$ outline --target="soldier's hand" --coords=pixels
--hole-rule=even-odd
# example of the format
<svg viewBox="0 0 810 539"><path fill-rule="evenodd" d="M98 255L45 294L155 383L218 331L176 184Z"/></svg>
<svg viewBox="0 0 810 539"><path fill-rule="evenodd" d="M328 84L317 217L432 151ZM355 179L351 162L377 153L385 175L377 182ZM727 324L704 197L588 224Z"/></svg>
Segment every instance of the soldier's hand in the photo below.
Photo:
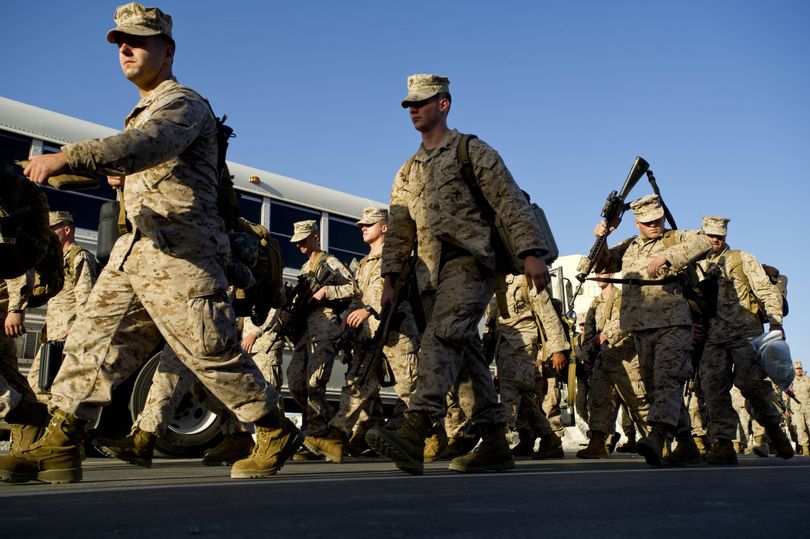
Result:
<svg viewBox="0 0 810 539"><path fill-rule="evenodd" d="M384 278L384 283L381 298L381 312L393 303L395 292L392 279L390 275L386 275Z"/></svg>
<svg viewBox="0 0 810 539"><path fill-rule="evenodd" d="M647 267L647 273L650 278L654 278L658 277L659 272L662 267L668 263L668 259L663 255L659 255L651 260Z"/></svg>
<svg viewBox="0 0 810 539"><path fill-rule="evenodd" d="M554 368L558 373L562 371L565 367L567 363L565 354L562 352L554 352L551 356L551 361Z"/></svg>
<svg viewBox="0 0 810 539"><path fill-rule="evenodd" d="M24 169L23 174L33 182L42 185L46 184L48 179L53 176L70 172L70 168L64 155L60 153L40 155L41 156L32 156L29 160L28 166Z"/></svg>
<svg viewBox="0 0 810 539"><path fill-rule="evenodd" d="M364 309L357 309L349 314L346 321L347 325L352 328L357 328L366 320L372 315L372 314Z"/></svg>
<svg viewBox="0 0 810 539"><path fill-rule="evenodd" d="M607 338L602 333L595 335L591 340L592 345L598 347L607 342Z"/></svg>
<svg viewBox="0 0 810 539"><path fill-rule="evenodd" d="M594 236L600 237L614 231L617 228L614 226L608 229L606 221L603 220L595 226L594 231Z"/></svg>
<svg viewBox="0 0 810 539"><path fill-rule="evenodd" d="M107 176L107 180L109 185L114 189L123 188L125 181L125 176Z"/></svg>
<svg viewBox="0 0 810 539"><path fill-rule="evenodd" d="M257 338L256 335L250 333L246 333L243 337L241 342L241 346L242 350L250 354Z"/></svg>
<svg viewBox="0 0 810 539"><path fill-rule="evenodd" d="M325 299L326 295L326 287L322 287L312 295L312 300L316 302L321 302Z"/></svg>
<svg viewBox="0 0 810 539"><path fill-rule="evenodd" d="M780 331L782 335L782 340L786 339L786 335L783 326L780 324L775 324L771 323L770 325L769 323L769 332L774 331Z"/></svg>
<svg viewBox="0 0 810 539"><path fill-rule="evenodd" d="M546 288L550 282L550 277L547 265L540 257L529 255L524 258L524 271L530 290L533 286L538 292Z"/></svg>
<svg viewBox="0 0 810 539"><path fill-rule="evenodd" d="M21 312L9 312L5 318L4 329L7 336L13 338L21 336L26 333L24 325L24 312L20 311Z"/></svg>

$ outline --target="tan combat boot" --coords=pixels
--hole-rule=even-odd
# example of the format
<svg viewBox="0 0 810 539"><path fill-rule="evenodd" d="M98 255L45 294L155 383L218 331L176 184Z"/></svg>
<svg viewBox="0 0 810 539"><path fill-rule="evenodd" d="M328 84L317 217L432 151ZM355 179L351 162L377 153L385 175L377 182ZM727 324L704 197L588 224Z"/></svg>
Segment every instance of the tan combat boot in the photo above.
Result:
<svg viewBox="0 0 810 539"><path fill-rule="evenodd" d="M784 459L791 459L795 454L794 449L790 441L782 428L778 425L771 425L765 427L768 436L773 444L776 455Z"/></svg>
<svg viewBox="0 0 810 539"><path fill-rule="evenodd" d="M586 459L593 459L608 458L609 456L606 446L606 434L601 432L592 431L588 446L585 448L580 450L576 453L576 457Z"/></svg>
<svg viewBox="0 0 810 539"><path fill-rule="evenodd" d="M48 418L47 407L42 403L23 400L13 409L6 414L5 421L10 425L10 454L18 457L20 453L28 448L35 443L46 423Z"/></svg>
<svg viewBox="0 0 810 539"><path fill-rule="evenodd" d="M457 457L450 462L449 469L455 471L465 473L477 473L495 471L502 471L514 469L515 463L510 449L506 439L504 423L486 425L478 425L483 437L480 444L468 454Z"/></svg>
<svg viewBox="0 0 810 539"><path fill-rule="evenodd" d="M693 437L695 445L697 448L700 454L703 455L707 452L707 449L706 444L702 436L695 436Z"/></svg>
<svg viewBox="0 0 810 539"><path fill-rule="evenodd" d="M544 460L564 457L564 451L562 445L562 439L554 433L540 437L540 443L537 451L532 454L532 460Z"/></svg>
<svg viewBox="0 0 810 539"><path fill-rule="evenodd" d="M637 443L637 449L639 454L644 457L647 464L656 467L663 467L662 453L667 437L666 429L659 425L654 425L646 437L642 437Z"/></svg>
<svg viewBox="0 0 810 539"><path fill-rule="evenodd" d="M804 456L810 456L810 445L801 445L801 455Z"/></svg>
<svg viewBox="0 0 810 539"><path fill-rule="evenodd" d="M277 408L254 423L257 437L256 443L250 456L234 463L231 470L231 478L267 478L277 473L288 459L301 447L304 437L299 429Z"/></svg>
<svg viewBox="0 0 810 539"><path fill-rule="evenodd" d="M254 445L252 434L248 432L235 432L237 433L226 434L220 443L204 452L202 463L207 466L230 465L239 460L248 457L252 452Z"/></svg>
<svg viewBox="0 0 810 539"><path fill-rule="evenodd" d="M85 430L88 422L67 414L57 409L45 431L37 442L22 450L17 455L11 454L0 457L0 480L8 482L25 482L35 480L51 483L81 482L82 475L80 447L86 438Z"/></svg>
<svg viewBox="0 0 810 539"><path fill-rule="evenodd" d="M737 454L742 454L743 452L742 446L741 442L735 440L732 444L734 452Z"/></svg>
<svg viewBox="0 0 810 539"><path fill-rule="evenodd" d="M154 449L157 439L156 435L150 432L143 430L133 425L131 432L128 436L117 439L102 437L97 438L91 442L97 451L108 457L118 459L128 463L143 467L151 468Z"/></svg>
<svg viewBox="0 0 810 539"><path fill-rule="evenodd" d="M476 434L466 434L461 436L448 439L448 446L444 456L451 459L468 453L473 450L480 440L480 436Z"/></svg>
<svg viewBox="0 0 810 539"><path fill-rule="evenodd" d="M423 455L423 462L426 464L434 462L442 457L448 446L448 438L445 430L442 424L439 422L434 425L429 436L425 439Z"/></svg>
<svg viewBox="0 0 810 539"><path fill-rule="evenodd" d="M752 450L754 454L760 457L767 458L769 455L769 448L766 440L764 436L754 436L754 444Z"/></svg>
<svg viewBox="0 0 810 539"><path fill-rule="evenodd" d="M702 457L694 439L689 432L684 432L676 435L677 446L670 454L662 458L663 464L667 466L680 466L698 464L703 462Z"/></svg>
<svg viewBox="0 0 810 539"><path fill-rule="evenodd" d="M339 464L343 462L344 448L347 442L346 437L343 433L335 429L331 429L326 437L305 436L304 441L304 445L313 453L317 455L322 455L326 461Z"/></svg>
<svg viewBox="0 0 810 539"><path fill-rule="evenodd" d="M427 413L421 411L406 412L406 421L396 429L391 430L380 427L373 427L366 434L366 440L369 446L379 454L383 455L392 460L399 469L413 475L422 475L424 470L423 462L424 458L424 442L433 425Z"/></svg>
<svg viewBox="0 0 810 539"><path fill-rule="evenodd" d="M710 464L721 465L737 465L738 463L737 453L734 449L733 444L730 440L720 439L716 439L706 456L706 462Z"/></svg>

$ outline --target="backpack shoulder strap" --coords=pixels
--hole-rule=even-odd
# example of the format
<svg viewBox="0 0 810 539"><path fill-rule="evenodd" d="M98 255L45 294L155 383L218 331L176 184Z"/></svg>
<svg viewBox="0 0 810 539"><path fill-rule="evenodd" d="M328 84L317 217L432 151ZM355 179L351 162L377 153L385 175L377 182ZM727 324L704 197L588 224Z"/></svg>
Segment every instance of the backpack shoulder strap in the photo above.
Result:
<svg viewBox="0 0 810 539"><path fill-rule="evenodd" d="M76 258L84 249L77 244L73 244L68 250L64 259L64 272L66 281L69 279L72 284L75 280L74 270Z"/></svg>
<svg viewBox="0 0 810 539"><path fill-rule="evenodd" d="M408 179L413 163L415 159L415 155L414 155L407 161L403 168L403 175L405 179Z"/></svg>
<svg viewBox="0 0 810 539"><path fill-rule="evenodd" d="M675 234L675 230L666 230L662 237L665 248L669 248L679 243L677 236Z"/></svg>

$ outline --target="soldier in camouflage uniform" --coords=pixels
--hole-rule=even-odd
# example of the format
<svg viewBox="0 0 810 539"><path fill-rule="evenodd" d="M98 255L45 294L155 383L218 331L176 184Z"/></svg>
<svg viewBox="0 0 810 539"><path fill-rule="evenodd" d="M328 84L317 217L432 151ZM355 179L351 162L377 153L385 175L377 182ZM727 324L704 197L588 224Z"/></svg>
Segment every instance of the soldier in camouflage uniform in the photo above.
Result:
<svg viewBox="0 0 810 539"><path fill-rule="evenodd" d="M609 455L606 446L608 437L614 433L620 401L626 404L630 416L640 431L645 432L649 406L632 338L629 332L621 327L620 316L622 300L622 291L610 282L597 281L602 291L592 302L587 314L583 339L586 350L591 347L596 358L591 377L591 396L589 413L591 438L588 446L577 453L580 458L605 458ZM597 279L612 279L614 274L598 274Z"/></svg>
<svg viewBox="0 0 810 539"><path fill-rule="evenodd" d="M330 429L328 437L305 436L305 445L315 453L324 455L328 461L342 463L344 447L360 428L360 435L366 434L360 423L361 413L367 410L379 396L380 382L377 370L371 370L364 384L360 386L360 374L358 370L364 357L369 351L369 343L380 325L381 302L383 279L380 272L383 245L388 231L388 213L387 209L367 208L357 225L362 230L364 242L370 245L371 252L359 262L353 284L352 300L346 312L345 324L355 331L353 357L342 393L339 411L329 424ZM394 388L402 403L406 407L415 383L417 362L418 332L409 304L405 302L400 305L402 320L398 327L391 330L383 350L384 360L390 365L396 382ZM395 410L392 420L396 422L405 409Z"/></svg>
<svg viewBox="0 0 810 539"><path fill-rule="evenodd" d="M594 270L600 273L623 272L623 283L620 328L632 336L650 406L647 422L650 428L649 434L637 443L638 451L651 466L674 465L702 462L691 435L689 417L683 398L683 387L691 372L692 318L679 273L711 250L711 244L702 232L675 230L665 234L663 208L657 195L649 195L630 203L640 234L598 254ZM679 446L664 461L661 456L665 441L674 433ZM602 222L593 230L597 237L609 233L606 224Z"/></svg>
<svg viewBox="0 0 810 539"><path fill-rule="evenodd" d="M801 404L797 405L793 404L796 408L792 415L792 420L796 430L798 443L803 456L810 456L810 382L804 374L802 362L796 361L794 364L796 375L792 385L793 392Z"/></svg>
<svg viewBox="0 0 810 539"><path fill-rule="evenodd" d="M563 457L561 437L553 430L548 418L541 410L535 386L535 379L539 364L546 365L547 359L553 361L553 368L558 371L567 366L564 352L570 349L561 323L553 307L547 290L529 289L525 276L510 276L506 277L505 303L506 313L500 312L497 297L493 298L488 307L488 320L484 331L494 331L496 337L495 354L498 376L501 402L504 408L506 427L513 432L517 430L519 439L518 445L511 450L516 457L532 455L536 437L542 438L537 454L538 459ZM517 429L519 411L525 424L523 428ZM546 337L541 341L540 332Z"/></svg>
<svg viewBox="0 0 810 539"><path fill-rule="evenodd" d="M739 417L733 408L729 391L732 385L737 386L750 405L751 416L763 426L774 445L778 455L785 459L793 457L793 448L780 426L782 416L773 404L773 389L749 341L762 333L762 321L751 312L757 298L763 305L772 330L781 330L782 308L781 298L756 259L747 253L731 250L725 242L728 218L710 216L703 218L703 229L712 244L712 253L698 264L705 279L715 279L719 287L716 313L709 321L706 331L706 340L700 362L700 376L710 420L709 427L713 442L705 461L714 464L737 464L737 458L732 442L736 434Z"/></svg>
<svg viewBox="0 0 810 539"><path fill-rule="evenodd" d="M125 120L125 130L114 136L64 145L59 153L33 157L23 173L34 183L45 184L49 177L71 171L112 175L111 184L123 187L123 202L132 231L119 237L85 307L68 334L62 367L52 388L52 405L56 408L51 423L37 443L17 456L6 456L0 462L0 478L6 481L74 482L81 479L81 447L89 423L110 400L113 389L138 369L162 338L196 377L243 421L256 424L258 443L251 457L233 464L232 478L266 477L275 474L302 442L301 432L277 409L278 393L267 384L252 359L240 349L233 309L227 297L225 266L229 256L229 240L218 212L217 123L209 104L195 92L180 85L171 74L175 48L171 33L171 18L158 9L131 3L116 9L116 27L107 34L108 41L117 45L122 72L138 89L141 99Z"/></svg>
<svg viewBox="0 0 810 539"><path fill-rule="evenodd" d="M348 269L335 257L320 249L320 238L317 225L314 219L295 223L291 240L307 258L301 269L301 275L316 275L323 266L331 270L331 275L313 295L311 308L306 315L306 328L294 344L293 357L287 369L288 384L293 397L303 413L308 436L327 436L330 411L326 396L326 385L329 379L336 354L336 344L340 334L340 304L352 298L352 276ZM280 315L285 318L290 314L283 310Z"/></svg>
<svg viewBox="0 0 810 539"><path fill-rule="evenodd" d="M64 261L64 272L65 278L62 290L48 301L45 328L43 334L47 340L54 341L66 339L69 330L79 313L83 310L98 275L98 265L93 254L75 243L75 229L72 215L66 211L50 211L49 222L51 228L60 240ZM48 404L49 392L39 389L39 381L41 347L33 360L28 376L28 380L39 401Z"/></svg>
<svg viewBox="0 0 810 539"><path fill-rule="evenodd" d="M464 412L482 434L482 441L474 451L451 461L450 469L463 472L512 469L514 461L505 438L503 414L486 361L483 357L477 325L494 291L495 255L492 246L492 227L481 217L481 210L461 175L457 151L462 135L446 126L451 101L448 78L421 74L408 77L409 93L401 105L409 110L412 123L422 136L422 144L417 152L397 173L391 193L389 233L383 250L382 271L385 281L382 302L383 308L393 299L393 282L409 261L415 241L418 255L416 273L427 323L420 345L417 383L402 427L393 431L375 427L365 437L372 448L393 460L400 469L415 474L423 473L424 440L432 426L445 416L448 391L457 391L463 406L468 395L471 409ZM541 257L545 251L544 241L529 204L496 151L478 139L469 140L469 154L476 179L484 196L501 220L519 257L524 258L529 287L545 288L549 281L548 271Z"/></svg>

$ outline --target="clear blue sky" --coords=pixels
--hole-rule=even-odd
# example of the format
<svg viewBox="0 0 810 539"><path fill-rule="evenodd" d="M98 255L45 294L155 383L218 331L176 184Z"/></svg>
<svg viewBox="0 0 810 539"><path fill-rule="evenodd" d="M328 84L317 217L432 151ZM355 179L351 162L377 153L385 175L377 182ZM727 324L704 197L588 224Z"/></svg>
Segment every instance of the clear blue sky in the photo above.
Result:
<svg viewBox="0 0 810 539"><path fill-rule="evenodd" d="M790 279L791 313L785 325L795 358L810 360L804 332L809 330L806 217L810 211L810 2L693 1L449 2L305 1L163 1L158 6L173 16L178 47L174 70L180 81L208 96L218 113L227 113L238 135L231 145L229 159L355 194L387 201L395 169L417 148L419 138L399 105L409 73L434 72L449 76L454 99L449 123L462 131L475 133L499 150L519 183L544 207L563 253L586 252L606 194L621 185L636 154L649 160L680 228L698 228L702 214L731 216L729 242L780 268ZM133 87L120 75L115 48L104 41L117 1L26 2L4 1L0 95L117 128L138 97ZM628 218L612 240L617 241L635 232ZM645 184L633 196L650 192Z"/></svg>

